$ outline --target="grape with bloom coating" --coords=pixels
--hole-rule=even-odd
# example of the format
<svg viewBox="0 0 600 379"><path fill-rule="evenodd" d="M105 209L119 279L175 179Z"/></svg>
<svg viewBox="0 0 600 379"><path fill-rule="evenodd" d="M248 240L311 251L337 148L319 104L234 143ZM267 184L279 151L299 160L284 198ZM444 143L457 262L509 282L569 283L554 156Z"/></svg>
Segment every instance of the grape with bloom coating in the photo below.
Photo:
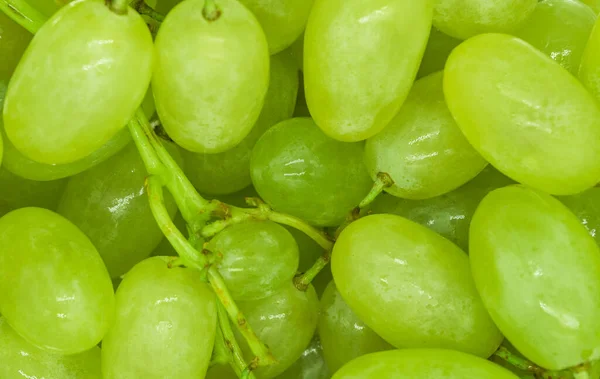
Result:
<svg viewBox="0 0 600 379"><path fill-rule="evenodd" d="M18 150L30 159L47 164L61 164L73 162L87 156L110 140L127 122L141 103L150 81L152 61L152 38L141 16L132 10L125 15L119 15L113 12L100 0L89 0L70 3L51 17L34 37L19 64L9 84L4 107L4 125L7 136Z"/></svg>
<svg viewBox="0 0 600 379"><path fill-rule="evenodd" d="M209 20L203 16L204 0L185 0L170 11L160 28L155 43L156 61L152 84L158 114L166 131L175 142L186 150L203 153L219 153L235 147L247 136L259 116L269 84L269 56L266 38L256 18L236 0L219 0L217 5L222 14L216 20Z"/></svg>
<svg viewBox="0 0 600 379"><path fill-rule="evenodd" d="M103 338L113 320L114 304L113 288L107 271L97 251L90 241L75 225L56 213L40 208L22 208L11 212L0 218L0 312L18 333L37 347L62 354L75 354L91 349Z"/></svg>
<svg viewBox="0 0 600 379"><path fill-rule="evenodd" d="M304 66L306 100L312 116L317 124L327 135L340 141L353 142L367 139L382 130L395 115L407 96L418 69L427 42L432 20L432 0L331 0L315 2L305 31Z"/></svg>
<svg viewBox="0 0 600 379"><path fill-rule="evenodd" d="M593 186L600 180L600 110L595 100L578 81L556 62L520 39L502 34L484 34L467 40L454 49L447 62L444 74L444 91L448 107L468 141L489 162L506 175L523 184L557 195L575 194Z"/></svg>

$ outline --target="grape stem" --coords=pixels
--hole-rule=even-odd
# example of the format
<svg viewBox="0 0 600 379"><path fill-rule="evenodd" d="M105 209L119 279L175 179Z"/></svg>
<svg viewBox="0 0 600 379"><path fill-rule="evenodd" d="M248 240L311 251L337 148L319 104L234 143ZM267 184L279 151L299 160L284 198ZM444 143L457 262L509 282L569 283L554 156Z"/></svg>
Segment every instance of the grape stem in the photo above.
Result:
<svg viewBox="0 0 600 379"><path fill-rule="evenodd" d="M163 23L165 16L150 6L143 0L135 0L130 4L132 8L136 10L140 14L149 17L159 23Z"/></svg>
<svg viewBox="0 0 600 379"><path fill-rule="evenodd" d="M11 19L34 35L42 26L46 22L47 18L30 5L24 0L0 0L0 10L4 13Z"/></svg>
<svg viewBox="0 0 600 379"><path fill-rule="evenodd" d="M110 10L119 15L126 15L128 11L128 0L106 0L106 4L107 4Z"/></svg>
<svg viewBox="0 0 600 379"><path fill-rule="evenodd" d="M547 370L526 359L514 354L509 350L501 345L494 354L494 355L520 370L532 373L536 378L549 379L567 379L571 378L580 379L589 379L589 363L585 363L581 365L568 369L560 371L555 371Z"/></svg>
<svg viewBox="0 0 600 379"><path fill-rule="evenodd" d="M217 306L219 325L219 331L221 332L222 342L228 352L230 359L229 363L239 377L244 379L244 374L248 369L247 379L256 379L255 375L252 372L251 365L247 365L245 361L239 345L236 340L232 330L230 322L228 318L227 313L222 304L218 302Z"/></svg>
<svg viewBox="0 0 600 379"><path fill-rule="evenodd" d="M215 0L205 0L202 12L203 17L209 22L212 22L218 20L221 15L221 10L215 2Z"/></svg>

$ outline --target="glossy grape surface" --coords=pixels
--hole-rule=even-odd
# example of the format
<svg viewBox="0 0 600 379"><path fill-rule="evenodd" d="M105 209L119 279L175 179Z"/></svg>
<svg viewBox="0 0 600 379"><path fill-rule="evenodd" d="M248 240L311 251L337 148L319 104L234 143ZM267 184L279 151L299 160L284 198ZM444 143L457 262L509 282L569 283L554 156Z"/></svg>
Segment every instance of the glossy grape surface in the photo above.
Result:
<svg viewBox="0 0 600 379"><path fill-rule="evenodd" d="M548 55L572 74L577 75L584 49L596 20L596 14L587 6L576 0L544 0L537 5L534 11L527 21L524 27L517 31L515 35Z"/></svg>
<svg viewBox="0 0 600 379"><path fill-rule="evenodd" d="M598 101L600 98L600 21L597 19L590 35L582 57L578 77L581 82L594 96Z"/></svg>
<svg viewBox="0 0 600 379"><path fill-rule="evenodd" d="M311 10L314 0L289 0L285 1L277 0L240 0L240 2L250 9L259 21L268 41L270 54L274 54L279 52L290 46L300 35L303 32Z"/></svg>
<svg viewBox="0 0 600 379"><path fill-rule="evenodd" d="M572 211L576 215L592 237L600 244L600 187L594 187L582 193L570 196L559 197L558 199Z"/></svg>
<svg viewBox="0 0 600 379"><path fill-rule="evenodd" d="M471 277L468 256L451 242L422 226L396 215L370 215L352 223L341 233L334 247L332 257L332 270L336 285L343 298L361 320L389 343L397 347L408 348L447 348L466 352L486 358L494 352L502 340L502 336L487 313L478 295Z"/></svg>
<svg viewBox="0 0 600 379"><path fill-rule="evenodd" d="M280 375L275 378L277 379L327 379L331 378L330 370L324 360L323 355L323 350L319 338L315 336L308 347L304 351L301 356L293 365Z"/></svg>
<svg viewBox="0 0 600 379"><path fill-rule="evenodd" d="M262 198L277 211L297 216L310 223L323 226L333 226L341 223L349 211L357 205L368 192L372 184L362 159L363 146L359 143L345 143L337 141L325 135L310 118L294 118L280 123L268 130L258 141L253 151L251 161L251 175L254 186Z"/></svg>
<svg viewBox="0 0 600 379"><path fill-rule="evenodd" d="M444 92L449 109L468 140L483 157L502 172L513 179L529 186L557 195L566 195L580 192L600 182L600 110L593 98L578 81L557 63L520 39L503 34L484 34L470 39L454 49L446 65L444 76Z"/></svg>
<svg viewBox="0 0 600 379"><path fill-rule="evenodd" d="M310 343L317 325L319 309L318 299L312 286L305 292L297 290L290 281L284 285L271 296L260 300L250 301L238 301L237 303L261 341L267 345L278 361L273 365L257 369L256 373L257 379L268 379L273 378L282 373L287 369L299 358ZM245 343L238 335L238 339L245 353L246 359L251 360L253 356Z"/></svg>
<svg viewBox="0 0 600 379"><path fill-rule="evenodd" d="M358 358L345 366L334 375L332 379L392 379L421 379L425 378L448 379L517 379L518 377L501 367L488 361L475 356L451 350L431 349L404 349L375 353Z"/></svg>
<svg viewBox="0 0 600 379"><path fill-rule="evenodd" d="M298 246L292 235L282 226L270 221L252 221L230 226L213 238L207 246L210 251L223 258L218 264L218 268L233 298L241 300L248 300L265 298L275 292L286 283L290 283L297 271L299 258Z"/></svg>
<svg viewBox="0 0 600 379"><path fill-rule="evenodd" d="M444 69L446 61L452 50L463 41L449 36L441 32L434 27L432 27L424 54L417 74L417 78L421 78L429 75L433 73Z"/></svg>
<svg viewBox="0 0 600 379"><path fill-rule="evenodd" d="M600 327L597 322L600 310L600 249L576 216L557 200L549 195L520 186L509 186L492 192L482 201L473 218L470 231L470 255L473 276L482 299L495 322L512 344L523 354L537 364L549 369L563 369L600 356Z"/></svg>
<svg viewBox="0 0 600 379"><path fill-rule="evenodd" d="M131 144L122 152L101 164L70 179L59 204L58 212L76 225L87 235L98 250L113 279L125 273L141 260L149 256L163 238L163 234L153 218L143 180L149 175L134 144ZM167 193L165 197L165 205L171 216L175 215L177 208L174 199ZM170 152L176 157L178 152L175 147L169 146Z"/></svg>
<svg viewBox="0 0 600 379"><path fill-rule="evenodd" d="M318 330L323 348L323 354L330 370L335 372L348 362L358 357L375 352L395 349L361 321L342 298L333 281L326 288L321 301L321 316L319 322Z"/></svg>
<svg viewBox="0 0 600 379"><path fill-rule="evenodd" d="M0 363L0 377L4 379L42 378L47 379L101 379L100 358L100 348L96 346L89 350L80 354L67 356L48 352L31 345L14 331L3 318L0 318Z"/></svg>
<svg viewBox="0 0 600 379"><path fill-rule="evenodd" d="M152 60L152 39L147 27L139 14L131 10L125 15L118 15L110 10L101 0L89 0L70 3L52 16L36 34L19 64L10 82L4 106L4 126L9 139L19 151L32 160L48 164L61 164L73 162L85 157L102 146L124 127L142 101L150 80Z"/></svg>
<svg viewBox="0 0 600 379"><path fill-rule="evenodd" d="M287 56L283 53L271 57L270 68L270 78L269 87L261 113L249 134L234 148L219 154L210 154L194 153L181 149L186 163L185 171L186 175L194 185L199 192L209 194L227 194L239 191L251 184L250 171L250 160L252 149L264 132L279 122L291 117L294 110L298 88L298 72L291 57Z"/></svg>
<svg viewBox="0 0 600 379"><path fill-rule="evenodd" d="M31 343L46 350L66 354L74 354L91 349L102 339L113 319L114 299L112 283L100 256L90 241L77 227L61 216L51 211L39 208L22 208L0 217L0 312L17 332Z"/></svg>
<svg viewBox="0 0 600 379"><path fill-rule="evenodd" d="M167 268L169 257L152 257L138 264L126 275L117 292L116 300L116 321L103 342L102 355L103 379L137 379L141 378L154 379L194 379L203 378L209 365L216 331L217 312L214 294L196 270L183 268Z"/></svg>
<svg viewBox="0 0 600 379"><path fill-rule="evenodd" d="M483 33L505 33L515 31L524 25L536 7L538 0L438 0L434 10L433 25L446 34L459 39L465 39Z"/></svg>
<svg viewBox="0 0 600 379"><path fill-rule="evenodd" d="M433 1L395 0L331 0L327 1L317 1L314 5L305 31L304 66L306 98L311 115L326 134L338 140L352 142L367 139L382 130L395 115L407 96L416 74L424 51L431 26Z"/></svg>
<svg viewBox="0 0 600 379"><path fill-rule="evenodd" d="M158 114L168 134L179 145L189 151L205 153L219 153L233 148L247 136L260 113L269 82L269 56L266 38L258 22L248 9L235 0L219 0L218 5L222 14L216 21L207 21L202 14L205 0L186 0L171 10L161 26L155 42L156 61L152 84Z"/></svg>
<svg viewBox="0 0 600 379"><path fill-rule="evenodd" d="M394 184L384 190L394 196L412 199L423 199L438 196L455 189L472 179L488 164L469 144L456 124L445 103L443 89L443 72L438 72L416 81L400 111L382 132L367 140L365 147L365 162L372 177L375 181L379 172L385 172L394 180Z"/></svg>
<svg viewBox="0 0 600 379"><path fill-rule="evenodd" d="M55 210L65 187L67 181L61 180L44 182L32 181L19 177L11 173L4 168L0 168L0 217L9 212L24 207L31 207L31 206Z"/></svg>

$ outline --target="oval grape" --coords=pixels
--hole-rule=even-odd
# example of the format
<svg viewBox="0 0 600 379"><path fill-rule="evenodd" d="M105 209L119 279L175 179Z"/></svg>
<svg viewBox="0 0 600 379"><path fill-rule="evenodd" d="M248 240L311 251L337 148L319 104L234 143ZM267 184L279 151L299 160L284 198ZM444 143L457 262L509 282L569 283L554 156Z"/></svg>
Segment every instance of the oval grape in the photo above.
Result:
<svg viewBox="0 0 600 379"><path fill-rule="evenodd" d="M578 75L580 81L594 96L598 101L600 98L600 18L597 18L594 26L588 40L582 57Z"/></svg>

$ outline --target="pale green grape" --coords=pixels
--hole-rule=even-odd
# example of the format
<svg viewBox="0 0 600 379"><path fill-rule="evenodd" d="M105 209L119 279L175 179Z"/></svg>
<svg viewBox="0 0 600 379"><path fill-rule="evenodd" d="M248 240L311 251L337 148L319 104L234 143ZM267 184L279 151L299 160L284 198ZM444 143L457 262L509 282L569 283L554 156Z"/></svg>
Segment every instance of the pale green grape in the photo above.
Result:
<svg viewBox="0 0 600 379"><path fill-rule="evenodd" d="M311 115L326 134L341 141L352 142L367 139L382 130L395 115L407 96L416 75L427 42L432 20L432 0L415 1L411 0L331 0L315 2L305 32L304 67L306 98Z"/></svg>
<svg viewBox="0 0 600 379"><path fill-rule="evenodd" d="M225 152L217 154L206 154L183 151L186 164L185 174L201 193L218 194L227 194L239 191L251 184L250 171L250 158L252 149L259 138L266 130L281 121L291 117L294 110L298 88L298 74L291 57L287 56L282 53L271 57L269 89L265 98L264 104L259 117L249 134L235 147Z"/></svg>
<svg viewBox="0 0 600 379"><path fill-rule="evenodd" d="M337 289L347 303L361 320L389 343L399 348L447 348L466 352L486 358L494 352L502 340L502 336L487 313L478 295L470 273L468 256L455 245L427 228L395 215L370 215L351 223L340 235L332 252L332 270Z"/></svg>
<svg viewBox="0 0 600 379"><path fill-rule="evenodd" d="M466 39L475 35L485 33L504 33L514 31L525 25L529 17L536 7L538 0L438 0L434 9L433 25L445 34L460 39Z"/></svg>
<svg viewBox="0 0 600 379"><path fill-rule="evenodd" d="M596 14L598 14L600 11L600 0L579 0L582 2L586 4L591 7Z"/></svg>
<svg viewBox="0 0 600 379"><path fill-rule="evenodd" d="M4 168L0 168L0 217L9 212L20 208L33 206L53 210L57 208L60 198L65 187L66 181L60 180L43 182L27 180L17 176L11 173Z"/></svg>
<svg viewBox="0 0 600 379"><path fill-rule="evenodd" d="M310 344L295 363L283 373L275 378L278 379L328 379L331 377L329 368L327 366L323 357L323 349L319 339L316 335Z"/></svg>
<svg viewBox="0 0 600 379"><path fill-rule="evenodd" d="M600 187L594 187L582 193L570 196L560 197L559 200L571 210L576 215L592 237L600 244Z"/></svg>
<svg viewBox="0 0 600 379"><path fill-rule="evenodd" d="M230 226L220 233L208 243L207 249L221 258L217 266L233 298L237 300L248 300L264 298L274 293L285 283L289 283L297 272L299 257L298 245L291 234L282 226L270 221L251 221Z"/></svg>
<svg viewBox="0 0 600 379"><path fill-rule="evenodd" d="M22 208L4 215L0 220L0 312L17 332L31 343L45 350L66 354L73 354L89 350L102 339L113 319L114 305L113 287L106 269L97 251L90 241L75 225L56 213L40 208Z"/></svg>
<svg viewBox="0 0 600 379"><path fill-rule="evenodd" d="M311 285L306 292L298 291L291 282L284 285L271 296L260 300L248 301L238 301L238 305L249 323L257 334L260 340L266 344L270 349L277 361L274 365L257 369L255 373L258 379L268 379L273 378L282 373L292 365L302 354L310 343L317 325L319 302L314 290ZM254 357L238 333L238 339L248 361Z"/></svg>
<svg viewBox="0 0 600 379"><path fill-rule="evenodd" d="M168 268L169 257L152 257L138 264L126 275L117 292L116 299L116 320L102 344L102 365L103 379L194 379L203 378L209 365L216 331L217 312L214 294L208 285L202 281L200 273L196 270L184 268Z"/></svg>
<svg viewBox="0 0 600 379"><path fill-rule="evenodd" d="M600 302L596 300L600 293L600 249L576 216L557 200L549 195L521 186L514 185L493 191L482 201L473 218L470 231L470 256L475 283L485 305L497 325L512 344L526 357L542 367L555 370L567 368L600 357Z"/></svg>
<svg viewBox="0 0 600 379"><path fill-rule="evenodd" d="M527 21L524 27L517 31L515 35L545 53L573 74L577 75L584 49L596 19L596 14L587 6L576 0L544 0L538 4L534 11Z"/></svg>
<svg viewBox="0 0 600 379"><path fill-rule="evenodd" d="M593 28L582 57L578 77L583 84L594 96L597 100L600 99L600 18L598 18Z"/></svg>
<svg viewBox="0 0 600 379"><path fill-rule="evenodd" d="M119 154L97 166L73 177L69 180L57 211L76 225L87 235L98 250L112 278L116 278L125 273L137 263L150 255L163 238L163 234L153 217L144 185L144 180L148 174L143 161L133 143ZM177 207L171 195L165 197L165 206L172 217L176 214ZM167 145L172 155L178 157L178 152L173 145Z"/></svg>
<svg viewBox="0 0 600 379"><path fill-rule="evenodd" d="M457 351L436 349L403 349L374 353L356 359L345 366L334 375L332 379L421 379L425 378L446 379L519 379L514 374L501 367L481 358Z"/></svg>
<svg viewBox="0 0 600 379"><path fill-rule="evenodd" d="M500 34L485 34L470 39L454 49L446 65L444 76L444 92L449 109L466 137L485 159L506 175L517 181L553 194L562 195L574 194L593 186L600 180L600 111L594 99L577 80L553 60L518 38Z"/></svg>
<svg viewBox="0 0 600 379"><path fill-rule="evenodd" d="M0 60L0 82L6 85L16 66L32 37L30 33L15 22L2 12L0 12L0 50L2 58Z"/></svg>
<svg viewBox="0 0 600 379"><path fill-rule="evenodd" d="M328 137L320 130L310 118L294 118L280 123L270 129L259 139L252 153L251 164L251 175L254 186L262 198L277 211L290 214L317 225L324 226L334 226L340 224L348 213L356 206L368 192L372 184L362 160L362 143L343 143Z"/></svg>
<svg viewBox="0 0 600 379"><path fill-rule="evenodd" d="M311 10L314 0L240 0L256 17L260 23L268 41L270 54L274 54L279 52L290 46L303 32Z"/></svg>
<svg viewBox="0 0 600 379"><path fill-rule="evenodd" d="M444 69L446 61L452 50L462 42L462 41L449 36L441 32L432 26L425 52L418 71L417 78L420 78L441 70Z"/></svg>
<svg viewBox="0 0 600 379"><path fill-rule="evenodd" d="M220 153L235 147L247 136L259 116L269 84L269 56L266 38L257 20L245 7L235 0L219 0L218 5L222 15L214 21L208 21L202 14L205 0L185 0L172 10L160 27L155 43L156 59L152 85L158 114L166 131L175 142L186 150L203 153Z"/></svg>
<svg viewBox="0 0 600 379"><path fill-rule="evenodd" d="M119 15L111 11L102 0L89 0L70 3L55 14L38 32L27 49L10 82L4 106L4 125L6 133L15 147L28 158L45 164L62 164L76 161L87 156L110 140L127 122L141 103L150 81L152 60L152 37L141 16L132 10L125 15Z"/></svg>
<svg viewBox="0 0 600 379"><path fill-rule="evenodd" d="M21 379L25 378L38 379L101 379L100 360L100 349L96 346L85 352L75 355L63 355L47 352L32 345L25 340L14 331L3 318L0 318L0 363L0 377L4 379Z"/></svg>
<svg viewBox="0 0 600 379"><path fill-rule="evenodd" d="M478 204L490 191L514 183L514 182L500 173L491 166L487 166L478 176L466 184L451 192L437 197L423 200L408 200L386 195L381 195L370 205L369 210L374 213L388 213L402 216L427 227L458 245L463 251L468 251L468 235L470 222Z"/></svg>
<svg viewBox="0 0 600 379"><path fill-rule="evenodd" d="M323 354L329 368L335 372L348 362L356 358L367 354L385 350L391 350L395 348L386 342L360 320L342 298L333 281L328 286L321 300L321 316L319 321L318 330L323 348Z"/></svg>
<svg viewBox="0 0 600 379"><path fill-rule="evenodd" d="M441 195L457 188L473 178L488 164L469 144L456 124L445 103L443 91L443 72L439 72L416 81L400 111L382 132L367 140L365 147L365 162L374 181L380 171L390 175L394 181L393 185L385 189L389 193L398 197L413 199L424 199Z"/></svg>

